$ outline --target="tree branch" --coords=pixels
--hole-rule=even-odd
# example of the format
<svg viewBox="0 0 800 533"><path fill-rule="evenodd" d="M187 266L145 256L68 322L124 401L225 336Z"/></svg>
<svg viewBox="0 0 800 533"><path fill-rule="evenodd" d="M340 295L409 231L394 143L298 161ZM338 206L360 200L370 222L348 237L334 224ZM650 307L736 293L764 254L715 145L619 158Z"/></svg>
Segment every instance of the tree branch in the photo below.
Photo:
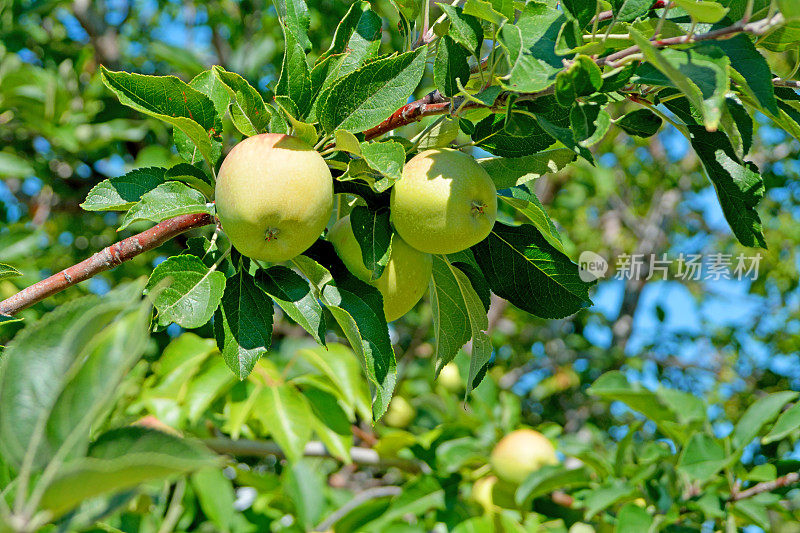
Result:
<svg viewBox="0 0 800 533"><path fill-rule="evenodd" d="M463 97L446 98L436 89L418 100L408 103L397 110L379 125L365 131L365 140L370 140L398 128L418 121L425 117L453 113L457 110L481 107L479 103L472 101L464 102ZM728 38L740 33L763 34L784 21L783 17L779 12L770 18L748 23L740 21L727 27L717 29L703 34L678 36L662 39L653 39L649 41L657 48L664 48L675 45L689 44L702 41ZM633 46L596 60L599 66L615 66L618 61L641 52L639 46ZM532 100L554 92L554 85L542 91L530 93L517 93L517 101ZM511 93L505 92L499 95L492 108L501 108ZM777 86L792 86L788 80L772 80ZM654 7L659 7L658 1Z"/></svg>
<svg viewBox="0 0 800 533"><path fill-rule="evenodd" d="M179 234L194 228L213 223L211 215L184 215L165 221L146 231L115 244L99 252L88 259L23 290L0 303L0 315L12 315L58 292L122 263L143 252L156 247ZM454 114L459 110L485 106L477 101L464 101L463 97L446 98L436 89L422 98L401 107L379 125L365 131L365 139L370 140L398 128L418 121L425 117L449 113ZM770 18L753 22L740 21L730 26L697 35L690 35L651 40L652 45L658 48L730 37L739 33L764 34L783 22L783 17L779 12ZM641 52L637 45L596 60L599 66L614 66L618 61ZM554 85L542 91L516 94L518 101L531 100L554 92ZM800 82L775 78L773 82L774 86L800 88ZM490 109L501 109L512 93L506 92L500 94ZM652 8L660 7L667 2L656 0ZM597 15L601 21L607 16L606 11Z"/></svg>
<svg viewBox="0 0 800 533"><path fill-rule="evenodd" d="M220 454L235 456L263 457L270 455L285 457L284 453L278 445L271 441L263 441L239 439L235 440L220 437L216 438L203 439L203 443L212 450ZM408 460L381 458L376 450L360 447L352 447L349 452L353 462L360 465L386 467L392 466L409 472L430 472L430 468L425 463ZM313 441L306 444L304 451L304 457L332 457L330 453L320 441Z"/></svg>
<svg viewBox="0 0 800 533"><path fill-rule="evenodd" d="M746 499L765 492L770 492L776 489L786 487L800 482L800 473L795 472L791 472L772 481L762 482L755 485L743 491L734 491L730 496L729 501L738 501Z"/></svg>
<svg viewBox="0 0 800 533"><path fill-rule="evenodd" d="M0 315L10 316L44 299L65 289L121 264L144 252L155 248L178 235L192 229L215 223L214 217L208 214L188 214L166 220L143 232L127 238L101 250L85 260L26 288L0 303Z"/></svg>

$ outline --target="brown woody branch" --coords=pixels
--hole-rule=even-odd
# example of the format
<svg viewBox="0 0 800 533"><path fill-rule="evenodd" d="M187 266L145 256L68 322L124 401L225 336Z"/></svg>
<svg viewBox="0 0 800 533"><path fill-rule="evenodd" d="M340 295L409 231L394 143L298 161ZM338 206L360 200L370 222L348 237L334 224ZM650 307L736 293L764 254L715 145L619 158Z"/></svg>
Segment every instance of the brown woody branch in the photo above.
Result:
<svg viewBox="0 0 800 533"><path fill-rule="evenodd" d="M459 109L467 109L481 106L473 101L464 102L462 97L446 98L437 90L429 93L420 99L409 103L400 108L379 125L365 131L365 139L370 140L398 128L418 121L425 117L449 113L453 114ZM650 42L657 48L665 48L670 46L681 45L710 40L729 38L740 33L763 34L782 22L784 17L779 12L770 18L748 23L743 21L702 34L678 36L664 39L654 39ZM612 67L622 60L641 52L639 46L633 46L597 60L599 66L607 65ZM553 93L553 85L548 89L534 93L520 93L517 100L530 100ZM780 86L799 87L796 82L775 79L773 84ZM493 107L500 108L511 93L507 92L499 96ZM667 2L658 0L653 7L660 7ZM606 16L604 11L597 16Z"/></svg>
<svg viewBox="0 0 800 533"><path fill-rule="evenodd" d="M800 473L792 472L773 480L759 483L743 491L734 490L730 496L729 501L738 501L746 499L765 492L770 492L774 490L792 485L800 482Z"/></svg>
<svg viewBox="0 0 800 533"><path fill-rule="evenodd" d="M0 315L10 316L44 299L103 271L111 269L143 252L154 248L179 234L194 228L214 223L213 217L205 214L179 216L165 221L146 231L108 247L89 258L25 289L0 303ZM418 121L425 117L448 113L453 114L460 110L483 106L475 101L464 101L463 97L446 98L437 89L415 101L401 107L382 123L364 132L367 141L398 128ZM752 22L740 21L730 26L702 34L650 40L654 47L661 48L709 40L728 38L740 33L763 34L784 21L782 15L778 13L768 19ZM642 52L637 45L596 60L598 65L615 66L619 61ZM540 92L516 94L519 101L532 100L544 95L553 93L553 86ZM800 88L800 82L775 78L773 82L774 86ZM491 108L496 109L502 108L511 93L505 92L499 96ZM662 7L666 2L662 0L657 0L652 8ZM598 20L605 20L606 11L598 14Z"/></svg>
<svg viewBox="0 0 800 533"><path fill-rule="evenodd" d="M85 260L26 288L0 303L0 315L10 316L44 299L65 289L121 264L144 252L155 248L178 235L192 229L216 223L214 217L208 214L187 214L168 219L145 231L127 238L101 250Z"/></svg>

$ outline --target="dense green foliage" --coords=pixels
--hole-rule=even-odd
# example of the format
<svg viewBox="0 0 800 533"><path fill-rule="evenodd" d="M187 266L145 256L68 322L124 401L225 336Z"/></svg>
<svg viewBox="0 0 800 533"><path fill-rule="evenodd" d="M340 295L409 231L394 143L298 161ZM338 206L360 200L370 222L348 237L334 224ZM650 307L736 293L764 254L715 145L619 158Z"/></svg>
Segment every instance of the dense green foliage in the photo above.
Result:
<svg viewBox="0 0 800 533"><path fill-rule="evenodd" d="M0 221L0 298L5 298L115 241L182 214L214 214L214 183L225 153L242 138L266 132L291 133L320 151L335 175L336 219L350 214L365 266L377 280L391 256L392 236L389 197L407 159L425 149L448 146L476 155L498 190L498 219L487 239L459 253L434 256L428 296L402 319L387 325L379 291L347 271L325 238L284 266L253 261L235 251L218 227L197 229L14 315L0 315L0 488L0 516L6 530L209 531L578 531L582 522L602 531L793 530L800 516L797 442L800 437L798 342L798 152L800 97L796 94L800 12L791 0L674 0L668 8L649 0L533 2L482 0L427 5L415 0L346 3L285 0L269 6L256 3L14 2L0 3ZM762 254L758 278L733 284L702 279L660 283L658 276L588 282L575 262L587 249L611 260L624 254ZM535 427L554 442L560 462L531 473L519 486L490 481L489 453L502 436L520 427ZM725 306L741 308L744 319L725 319ZM732 305L714 291L736 290ZM491 486L492 504L474 493ZM680 322L688 308L697 323Z"/></svg>

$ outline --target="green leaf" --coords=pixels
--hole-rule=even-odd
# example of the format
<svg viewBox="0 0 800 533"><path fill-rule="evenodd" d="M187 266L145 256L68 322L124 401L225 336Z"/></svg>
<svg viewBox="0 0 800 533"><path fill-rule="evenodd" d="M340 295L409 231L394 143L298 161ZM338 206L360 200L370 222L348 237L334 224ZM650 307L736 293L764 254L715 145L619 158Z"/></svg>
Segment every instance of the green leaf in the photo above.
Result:
<svg viewBox="0 0 800 533"><path fill-rule="evenodd" d="M104 297L88 296L63 304L37 321L29 323L8 345L0 362L0 397L4 406L4 414L0 419L0 450L4 463L18 470L27 454L34 470L39 470L66 444L61 453L66 457L82 454L87 442L90 428L107 408L125 374L141 355L146 345L150 308L140 298L141 285L128 285L114 290Z"/></svg>
<svg viewBox="0 0 800 533"><path fill-rule="evenodd" d="M485 169L492 178L498 190L524 184L545 174L557 172L576 159L576 154L571 149L557 148L550 150L545 150L535 154L522 157L506 158L499 157L478 159L478 163Z"/></svg>
<svg viewBox="0 0 800 533"><path fill-rule="evenodd" d="M800 4L791 0L777 0L777 4L780 11L786 21L792 21L800 19Z"/></svg>
<svg viewBox="0 0 800 533"><path fill-rule="evenodd" d="M327 377L333 383L343 399L349 418L353 418L356 411L364 418L371 418L371 411L369 405L369 397L366 385L362 377L360 364L354 353L342 344L335 343L328 346L327 350L320 347L302 349L299 354Z"/></svg>
<svg viewBox="0 0 800 533"><path fill-rule="evenodd" d="M605 110L601 104L589 102L580 102L576 101L572 106L570 113L570 126L574 134L574 139L580 147L588 147L593 145L600 141L610 129L611 121L611 117Z"/></svg>
<svg viewBox="0 0 800 533"><path fill-rule="evenodd" d="M500 29L499 42L506 49L509 68L509 78L505 85L507 89L522 92L535 92L545 89L554 83L557 75L563 68L562 58L554 50L562 27L566 21L566 16L561 12L542 3L532 2L526 5L515 25L506 24Z"/></svg>
<svg viewBox="0 0 800 533"><path fill-rule="evenodd" d="M355 135L345 130L336 130L334 133L334 138L336 149L360 156L361 154L361 143Z"/></svg>
<svg viewBox="0 0 800 533"><path fill-rule="evenodd" d="M635 491L635 487L617 480L613 480L611 484L590 491L584 500L584 516L587 521L596 515L601 511L608 508L620 500L628 496Z"/></svg>
<svg viewBox="0 0 800 533"><path fill-rule="evenodd" d="M511 188L506 191L503 190L499 191L499 197L502 201L515 208L532 222L541 234L553 248L566 255L561 238L554 224L536 195L532 193L528 187L523 185Z"/></svg>
<svg viewBox="0 0 800 533"><path fill-rule="evenodd" d="M528 224L512 226L497 222L487 239L472 247L475 257L493 292L529 313L545 318L562 318L592 304L587 291L591 284L580 280L578 266L565 255L550 244L535 226Z"/></svg>
<svg viewBox="0 0 800 533"><path fill-rule="evenodd" d="M583 96L591 95L602 87L602 73L599 67L589 56L578 54L568 68L562 70L557 74L555 84L555 92L556 100L564 107L570 107L577 98Z"/></svg>
<svg viewBox="0 0 800 533"><path fill-rule="evenodd" d="M488 327L488 320L485 309L470 280L465 273L451 264L448 259L442 256L434 255L432 276L430 284L430 295L435 337L435 357L437 374L447 363L453 360L462 346L472 339L472 348L467 385L467 395L477 385L476 380L488 363L493 350L491 340L485 332Z"/></svg>
<svg viewBox="0 0 800 533"><path fill-rule="evenodd" d="M119 98L120 102L136 110L164 121L176 127L189 138L209 164L213 167L212 141L218 141L222 130L221 119L217 114L213 103L209 97L173 76L147 76L135 73L113 72L101 66L101 80Z"/></svg>
<svg viewBox="0 0 800 533"><path fill-rule="evenodd" d="M731 442L735 450L737 450L749 444L760 432L765 425L775 419L787 403L796 399L799 393L791 391L784 391L770 394L759 399L749 406L737 423L731 437Z"/></svg>
<svg viewBox="0 0 800 533"><path fill-rule="evenodd" d="M191 477L191 483L204 515L221 531L230 531L233 523L235 495L232 483L219 468L205 468L194 473Z"/></svg>
<svg viewBox="0 0 800 533"><path fill-rule="evenodd" d="M257 287L254 279L243 267L237 274L227 280L221 302L214 315L214 331L218 347L227 365L239 379L244 379L249 375L259 358L266 353L270 345L273 322L273 307L271 299Z"/></svg>
<svg viewBox="0 0 800 533"><path fill-rule="evenodd" d="M223 360L218 357L206 358L205 363L189 381L181 384L187 386L181 388L180 393L183 398L186 414L190 423L195 424L204 416L211 404L236 382L234 377Z"/></svg>
<svg viewBox="0 0 800 533"><path fill-rule="evenodd" d="M760 528L765 531L771 530L772 523L768 512L771 506L775 506L780 501L778 495L769 493L761 493L747 499L735 502L732 508L734 514L742 518L755 526Z"/></svg>
<svg viewBox="0 0 800 533"><path fill-rule="evenodd" d="M457 137L460 131L459 121L448 117L441 117L442 119L434 125L420 141L418 147L420 151L424 150L449 146Z"/></svg>
<svg viewBox="0 0 800 533"><path fill-rule="evenodd" d="M303 394L310 404L313 414L312 426L329 451L336 457L350 461L350 449L353 439L353 433L351 427L351 420L342 408L338 401L337 396L320 388L312 386L303 388Z"/></svg>
<svg viewBox="0 0 800 533"><path fill-rule="evenodd" d="M292 270L279 264L265 269L261 269L256 273L255 280L256 286L266 293L289 317L304 328L318 343L325 345L325 339L326 325L321 305L312 293L308 282Z"/></svg>
<svg viewBox="0 0 800 533"><path fill-rule="evenodd" d="M764 194L764 184L756 166L750 162L742 163L737 157L726 135L721 132L707 132L701 126L688 126L691 137L691 142L714 186L726 219L737 239L745 246L766 248L766 243L763 236L760 218L755 208Z"/></svg>
<svg viewBox="0 0 800 533"><path fill-rule="evenodd" d="M318 118L325 131L332 132L337 129L343 129L353 132L360 132L377 125L407 101L421 80L424 70L427 47L423 46L414 51L392 56L374 61L343 77L332 86L325 96L318 111Z"/></svg>
<svg viewBox="0 0 800 533"><path fill-rule="evenodd" d="M296 117L301 115L291 100L285 96L275 96L275 102L291 126L291 134L300 138L310 146L314 146L318 138L317 130L313 124L300 121Z"/></svg>
<svg viewBox="0 0 800 533"><path fill-rule="evenodd" d="M486 0L467 0L464 6L463 11L464 14L473 16L492 23L499 26L504 23L507 17L495 9L494 3Z"/></svg>
<svg viewBox="0 0 800 533"><path fill-rule="evenodd" d="M277 0L276 7L285 27L289 30L304 50L309 50L312 46L307 35L310 23L310 17L307 6L304 0Z"/></svg>
<svg viewBox="0 0 800 533"><path fill-rule="evenodd" d="M631 22L648 11L653 4L652 0L612 0L613 11L616 22Z"/></svg>
<svg viewBox="0 0 800 533"><path fill-rule="evenodd" d="M445 492L433 476L421 476L405 485L401 493L392 500L389 508L376 519L368 523L364 531L383 531L391 523L408 515L413 516L421 515L432 509L445 510Z"/></svg>
<svg viewBox="0 0 800 533"><path fill-rule="evenodd" d="M720 48L729 59L732 68L741 74L741 80L762 106L772 114L778 114L778 110L772 78L772 74L764 56L759 53L748 36L744 35L737 35L731 38L715 41L714 45Z"/></svg>
<svg viewBox="0 0 800 533"><path fill-rule="evenodd" d="M285 48L281 71L275 90L276 95L288 96L298 109L300 119L307 114L312 102L311 76L304 49L292 32L284 28Z"/></svg>
<svg viewBox="0 0 800 533"><path fill-rule="evenodd" d="M223 84L231 99L230 108L231 119L236 129L246 136L251 136L266 132L269 127L271 112L264 102L260 93L243 78L235 73L226 71L221 66L214 66L213 71L215 75Z"/></svg>
<svg viewBox="0 0 800 533"><path fill-rule="evenodd" d="M762 438L762 444L768 444L780 440L784 438L797 429L800 425L800 401L781 413L773 427L766 436Z"/></svg>
<svg viewBox="0 0 800 533"><path fill-rule="evenodd" d="M388 179L382 183L380 189L385 190L389 188L396 180L400 179L405 161L405 151L401 143L394 141L387 141L383 142L365 142L361 143L360 148L361 154L369 166L380 173Z"/></svg>
<svg viewBox="0 0 800 533"><path fill-rule="evenodd" d="M472 16L464 13L460 7L452 6L445 3L438 4L450 20L450 26L447 34L456 42L460 44L474 55L478 57L483 41L483 30L479 20Z"/></svg>
<svg viewBox="0 0 800 533"><path fill-rule="evenodd" d="M91 498L132 488L146 481L173 477L216 465L216 458L209 450L193 442L160 432L139 427L127 427L110 431L100 436L90 449L88 457L73 461L61 468L43 495L41 506L57 517L74 508L82 502Z"/></svg>
<svg viewBox="0 0 800 533"><path fill-rule="evenodd" d="M3 280L19 276L21 276L21 274L18 270L11 266L0 262L0 280Z"/></svg>
<svg viewBox="0 0 800 533"><path fill-rule="evenodd" d="M154 304L158 312L157 321L159 325L164 326L174 322L185 328L197 328L208 322L222 299L226 281L224 273L209 268L197 257L190 255L179 255L171 257L158 265L153 271L145 289L147 293L154 292Z"/></svg>
<svg viewBox="0 0 800 533"><path fill-rule="evenodd" d="M220 250L216 242L212 243L209 239L204 237L194 237L187 239L187 247L185 251L186 255L193 255L201 259L204 264L210 268L216 264L218 270L224 274L227 279L231 277L237 272L230 258L223 257L227 253Z"/></svg>
<svg viewBox="0 0 800 533"><path fill-rule="evenodd" d="M379 50L383 23L382 19L370 9L370 4L366 2L354 2L338 26L332 43L328 51L320 57L311 74L313 93L318 96L314 103L313 116L317 116L316 109L327 99L327 92L335 82L346 75L351 73L377 56Z"/></svg>
<svg viewBox="0 0 800 533"><path fill-rule="evenodd" d="M0 177L11 177L21 179L32 175L36 172L28 161L22 157L8 152L0 152Z"/></svg>
<svg viewBox="0 0 800 533"><path fill-rule="evenodd" d="M208 176L205 172L196 166L186 163L180 163L168 169L167 169L164 175L164 179L171 181L178 181L184 183L201 192L209 199L213 198L215 185L213 179Z"/></svg>
<svg viewBox="0 0 800 533"><path fill-rule="evenodd" d="M591 481L590 472L584 467L568 470L562 465L546 465L527 476L517 489L515 493L515 502L521 506L525 502L553 492L555 490L562 490L589 485Z"/></svg>
<svg viewBox="0 0 800 533"><path fill-rule="evenodd" d="M354 277L338 260L331 244L318 241L317 249L309 251L322 260L322 255L330 259L327 263L334 271L329 270L310 257L302 255L294 259L295 263L317 288L319 298L330 311L339 324L359 359L369 382L373 397L373 416L378 420L387 409L396 381L396 360L384 315L382 298L376 289Z"/></svg>
<svg viewBox="0 0 800 533"><path fill-rule="evenodd" d="M574 131L571 124L564 126L551 121L546 117L540 115L537 119L542 128L550 135L559 141L568 148L572 149L576 153L594 165L593 155L586 147L579 143L580 139L575 136L579 131Z"/></svg>
<svg viewBox="0 0 800 533"><path fill-rule="evenodd" d="M144 194L154 189L165 181L165 169L158 167L147 167L133 170L122 176L107 179L94 186L87 195L86 200L80 205L85 211L121 211L129 209L140 200Z"/></svg>
<svg viewBox="0 0 800 533"><path fill-rule="evenodd" d="M447 34L439 41L433 71L435 84L439 91L445 96L453 96L459 92L458 83L466 84L470 77L470 68L467 61L469 54L466 49L459 44L449 36Z"/></svg>
<svg viewBox="0 0 800 533"><path fill-rule="evenodd" d="M202 213L213 214L213 205L208 203L204 195L197 190L177 181L169 181L144 194L139 202L134 205L125 215L122 220L119 231L123 230L136 221L145 220L156 222L160 222L180 215Z"/></svg>
<svg viewBox="0 0 800 533"><path fill-rule="evenodd" d="M697 433L691 437L682 454L679 461L678 469L692 478L696 480L704 481L709 479L721 469L722 469L728 460L721 445L714 439L707 435Z"/></svg>
<svg viewBox="0 0 800 533"><path fill-rule="evenodd" d="M422 7L422 0L391 0L393 5L397 8L398 12L408 21L413 22L420 14Z"/></svg>
<svg viewBox="0 0 800 533"><path fill-rule="evenodd" d="M594 17L597 7L596 1L590 0L563 0L562 6L572 17L576 19L581 27L585 27Z"/></svg>
<svg viewBox="0 0 800 533"><path fill-rule="evenodd" d="M621 128L630 135L637 136L645 138L654 135L660 128L662 124L662 119L657 115L648 109L638 109L628 113L616 120L615 124Z"/></svg>
<svg viewBox="0 0 800 533"><path fill-rule="evenodd" d="M616 533L636 533L649 532L654 519L649 515L648 511L634 503L629 503L624 505L617 515Z"/></svg>
<svg viewBox="0 0 800 533"><path fill-rule="evenodd" d="M291 462L299 461L303 456L305 446L311 436L312 412L306 399L294 386L283 384L275 384L263 388L258 394L254 414L274 439Z"/></svg>
<svg viewBox="0 0 800 533"><path fill-rule="evenodd" d="M391 253L392 231L389 219L389 209L372 210L364 206L355 206L350 214L350 222L353 233L362 253L362 259L364 266L372 272L371 278L376 281L382 274L388 262Z"/></svg>
<svg viewBox="0 0 800 533"><path fill-rule="evenodd" d="M641 49L646 59L670 80L682 92L686 95L692 105L701 113L705 127L710 131L716 130L720 120L725 96L729 89L730 81L728 74L729 59L719 47L705 43L701 43L688 50L664 49L659 51L651 42L634 28L630 27L630 34L634 41Z"/></svg>
<svg viewBox="0 0 800 533"><path fill-rule="evenodd" d="M202 72L193 78L189 83L191 87L196 89L210 98L213 104L218 117L222 117L227 109L230 100L228 92L213 71L213 68Z"/></svg>
<svg viewBox="0 0 800 533"><path fill-rule="evenodd" d="M493 114L477 123L471 137L480 147L494 155L513 158L536 155L555 143L555 139L545 131L536 119L527 115L520 114L516 120L520 129L528 133L524 136L510 135L505 129L505 116L500 114Z"/></svg>
<svg viewBox="0 0 800 533"><path fill-rule="evenodd" d="M692 422L696 420L696 407L686 406L680 402L678 398L662 392L655 392L645 389L639 384L630 384L623 374L617 371L612 371L604 374L592 384L589 393L611 401L620 401L631 409L640 413L654 422L660 430L678 442L683 442L690 435L686 432L692 430Z"/></svg>
<svg viewBox="0 0 800 533"><path fill-rule="evenodd" d="M729 11L729 9L714 1L702 0L674 0L676 6L680 7L688 13L693 21L703 23L715 23L721 21Z"/></svg>
<svg viewBox="0 0 800 533"><path fill-rule="evenodd" d="M311 531L321 518L326 504L326 487L325 479L316 464L306 460L299 460L289 465L283 472L281 487L285 495L293 503L299 527L304 531Z"/></svg>

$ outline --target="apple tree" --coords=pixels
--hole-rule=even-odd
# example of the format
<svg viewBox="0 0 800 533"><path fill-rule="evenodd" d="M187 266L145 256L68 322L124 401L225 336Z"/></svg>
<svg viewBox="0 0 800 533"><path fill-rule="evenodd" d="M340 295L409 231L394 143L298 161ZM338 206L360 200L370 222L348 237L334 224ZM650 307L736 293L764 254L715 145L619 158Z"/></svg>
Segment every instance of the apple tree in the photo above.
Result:
<svg viewBox="0 0 800 533"><path fill-rule="evenodd" d="M108 531L194 529L201 523L211 530L457 531L720 530L797 521L798 500L789 488L800 481L795 462L777 460L749 466L741 462L753 441L786 447L800 436L800 405L793 390L770 391L744 407L726 437L713 432L705 399L669 387L644 387L613 367L583 390L593 398L623 405L631 417L624 437L614 441L592 424L570 434L553 422L520 429L521 400L503 386L496 353L512 340L491 333L497 307L556 322L590 307L594 280L579 268L567 236L573 229L554 222L534 189L537 178L576 168L592 173L602 147L620 135L650 140L667 126L682 134L715 191L725 220L740 246L766 250L771 237L756 208L765 196L765 180L751 153L762 123L800 140L800 82L775 74L777 59L800 41L800 11L792 0L579 0L549 1L471 0L439 3L397 0L381 8L363 0L348 6L325 48L309 38L311 6L302 0L276 2L284 51L276 78L264 91L233 70L216 64L186 79L96 67L106 91L135 114L164 122L171 150L162 164L152 164L97 182L79 205L87 212L118 212L118 230L135 233L0 301L0 323L19 329L2 353L0 449L4 477L0 513L10 531L103 528ZM181 249L106 294L74 298L27 325L18 317L28 308L179 237ZM396 351L393 323L422 305L430 315L431 362L408 364ZM152 335L175 333L153 356ZM401 388L403 373L424 372L413 387ZM0 264L0 281L20 274L14 265ZM287 327L304 332L297 343L283 341ZM370 486L352 496L361 468ZM568 390L572 373L550 384ZM245 509L238 503L242 494L257 494Z"/></svg>

